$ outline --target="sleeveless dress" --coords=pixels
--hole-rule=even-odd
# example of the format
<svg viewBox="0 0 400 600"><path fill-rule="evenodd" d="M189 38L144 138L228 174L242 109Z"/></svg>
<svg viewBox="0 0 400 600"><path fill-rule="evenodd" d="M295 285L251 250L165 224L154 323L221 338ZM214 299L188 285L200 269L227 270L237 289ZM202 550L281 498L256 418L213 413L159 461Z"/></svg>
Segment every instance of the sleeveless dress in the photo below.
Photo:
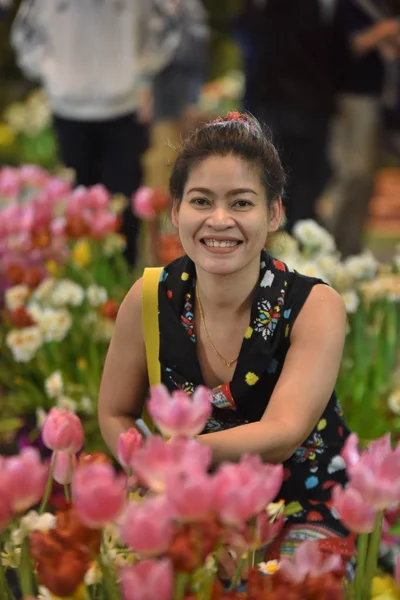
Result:
<svg viewBox="0 0 400 600"><path fill-rule="evenodd" d="M245 333L235 371L232 380L212 390L213 413L206 426L204 433L219 431L260 420L267 406L281 372L290 343L290 334L295 321L314 285L325 282L301 275L263 251L261 255L259 284L252 304L250 325ZM344 486L347 481L345 465L340 453L349 431L344 421L341 406L333 390L326 409L310 435L284 464L284 482L277 499L283 499L286 505L287 523L279 539L268 548L266 559L279 558L279 554L289 554L305 539L316 539L322 551L340 553L347 561L352 557L354 550L354 539L342 525L331 504L331 490L338 483ZM204 383L196 351L196 337L194 323L194 306L196 275L195 264L185 255L168 265L162 270L159 286L160 363L162 381L170 391L181 390L190 393Z"/></svg>

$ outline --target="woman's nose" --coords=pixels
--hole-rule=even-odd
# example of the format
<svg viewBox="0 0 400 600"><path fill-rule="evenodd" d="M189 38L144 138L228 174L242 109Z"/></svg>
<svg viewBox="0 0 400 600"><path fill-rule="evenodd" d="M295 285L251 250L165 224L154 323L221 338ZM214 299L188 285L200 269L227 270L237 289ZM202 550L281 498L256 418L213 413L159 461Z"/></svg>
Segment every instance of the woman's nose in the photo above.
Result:
<svg viewBox="0 0 400 600"><path fill-rule="evenodd" d="M223 229L229 227L233 224L232 222L232 218L229 213L227 209L223 207L216 207L213 211L208 220L208 224L214 228L218 229Z"/></svg>

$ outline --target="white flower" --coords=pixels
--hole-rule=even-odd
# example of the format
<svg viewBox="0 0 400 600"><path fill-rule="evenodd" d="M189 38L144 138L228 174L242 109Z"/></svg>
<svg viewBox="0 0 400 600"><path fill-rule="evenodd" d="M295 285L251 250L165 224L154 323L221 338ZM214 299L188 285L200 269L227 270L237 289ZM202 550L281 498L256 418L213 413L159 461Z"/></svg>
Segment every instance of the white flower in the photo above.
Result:
<svg viewBox="0 0 400 600"><path fill-rule="evenodd" d="M324 279L324 274L318 266L315 261L303 261L297 265L296 269L299 273L308 277L316 278L320 279Z"/></svg>
<svg viewBox="0 0 400 600"><path fill-rule="evenodd" d="M61 395L57 400L56 406L60 409L66 409L71 412L76 412L77 410L77 402L73 399L65 395Z"/></svg>
<svg viewBox="0 0 400 600"><path fill-rule="evenodd" d="M33 299L37 300L37 301L41 302L48 299L56 282L55 278L48 278L44 279L34 291L32 295Z"/></svg>
<svg viewBox="0 0 400 600"><path fill-rule="evenodd" d="M114 330L115 326L115 322L110 319L101 319L98 323L95 329L94 333L94 337L96 341L102 341L107 342L111 340Z"/></svg>
<svg viewBox="0 0 400 600"><path fill-rule="evenodd" d="M268 270L267 270L263 277L263 278L260 284L261 287L271 287L272 284L275 278L274 272L273 274L272 271Z"/></svg>
<svg viewBox="0 0 400 600"><path fill-rule="evenodd" d="M299 221L294 225L293 231L294 237L307 249L313 252L317 252L330 253L334 252L336 248L333 236L314 221L312 219Z"/></svg>
<svg viewBox="0 0 400 600"><path fill-rule="evenodd" d="M103 244L103 250L104 254L108 257L113 256L117 254L121 254L126 246L126 241L123 235L112 233L105 237Z"/></svg>
<svg viewBox="0 0 400 600"><path fill-rule="evenodd" d="M20 284L22 285L17 285L10 288L5 291L5 304L7 309L11 311L16 310L21 307L24 306L25 302L28 297L30 292L28 286Z"/></svg>
<svg viewBox="0 0 400 600"><path fill-rule="evenodd" d="M43 586L39 586L39 591L38 600L54 600L54 597L48 589Z"/></svg>
<svg viewBox="0 0 400 600"><path fill-rule="evenodd" d="M370 279L374 278L379 267L379 263L373 255L371 251L364 251L363 253L348 257L344 262L344 266L351 277L356 280Z"/></svg>
<svg viewBox="0 0 400 600"><path fill-rule="evenodd" d="M39 531L46 532L56 526L56 516L50 513L46 513L39 515L36 511L32 510L25 515L21 519L20 525L22 529L26 532Z"/></svg>
<svg viewBox="0 0 400 600"><path fill-rule="evenodd" d="M36 302L32 301L27 304L26 309L29 315L33 320L34 322L38 323L40 320L43 310L40 305Z"/></svg>
<svg viewBox="0 0 400 600"><path fill-rule="evenodd" d="M21 549L19 546L14 546L11 541L7 541L4 545L3 550L1 554L1 562L3 566L15 569L19 567L20 563Z"/></svg>
<svg viewBox="0 0 400 600"><path fill-rule="evenodd" d="M38 324L46 342L57 341L62 341L66 336L72 325L72 318L69 312L64 309L54 310L50 308L45 308L38 317Z"/></svg>
<svg viewBox="0 0 400 600"><path fill-rule="evenodd" d="M342 293L342 298L345 304L347 313L352 314L356 312L358 308L360 303L360 299L356 291L352 290L348 290L348 291Z"/></svg>
<svg viewBox="0 0 400 600"><path fill-rule="evenodd" d="M388 405L390 410L395 414L400 415L400 388L391 394L388 400Z"/></svg>
<svg viewBox="0 0 400 600"><path fill-rule="evenodd" d="M88 414L93 414L94 410L93 403L90 397L84 395L81 399L80 403L80 407L82 411Z"/></svg>
<svg viewBox="0 0 400 600"><path fill-rule="evenodd" d="M47 418L47 414L45 410L43 408L39 407L37 408L36 409L36 423L37 427L42 428Z"/></svg>
<svg viewBox="0 0 400 600"><path fill-rule="evenodd" d="M42 346L43 340L40 329L36 326L32 326L18 330L12 330L7 334L6 341L6 345L9 347L16 362L29 362L35 355L38 349Z"/></svg>
<svg viewBox="0 0 400 600"><path fill-rule="evenodd" d="M62 375L60 371L56 371L45 380L45 390L48 398L52 399L56 398L62 394L64 389Z"/></svg>
<svg viewBox="0 0 400 600"><path fill-rule="evenodd" d="M86 295L90 305L93 307L97 307L103 304L107 301L108 297L107 290L103 287L101 287L96 285L92 285L87 288Z"/></svg>
<svg viewBox="0 0 400 600"><path fill-rule="evenodd" d="M86 573L84 578L84 582L86 586L89 586L97 584L101 582L103 577L102 572L97 562L94 562L91 566Z"/></svg>
<svg viewBox="0 0 400 600"><path fill-rule="evenodd" d="M53 290L51 297L51 301L54 306L59 307L67 306L68 305L73 306L77 306L81 305L84 299L85 294L83 288L74 282L70 280L66 279L61 279L57 284Z"/></svg>
<svg viewBox="0 0 400 600"><path fill-rule="evenodd" d="M278 569L279 571L279 564L278 560L271 560L271 561L259 563L257 566L261 573L265 575L270 575L274 574Z"/></svg>

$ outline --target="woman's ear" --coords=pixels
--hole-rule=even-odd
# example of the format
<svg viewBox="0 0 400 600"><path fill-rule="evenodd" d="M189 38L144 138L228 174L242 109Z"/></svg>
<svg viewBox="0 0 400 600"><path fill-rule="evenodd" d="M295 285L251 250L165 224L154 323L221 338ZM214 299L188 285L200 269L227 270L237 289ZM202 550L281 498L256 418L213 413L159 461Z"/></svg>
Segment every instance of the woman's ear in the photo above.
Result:
<svg viewBox="0 0 400 600"><path fill-rule="evenodd" d="M172 223L175 228L178 228L179 219L178 218L179 209L178 208L178 204L176 200L174 199L173 201L171 215L171 219Z"/></svg>
<svg viewBox="0 0 400 600"><path fill-rule="evenodd" d="M268 231L271 233L278 231L281 225L283 216L283 205L281 195L275 199L269 210L269 216Z"/></svg>

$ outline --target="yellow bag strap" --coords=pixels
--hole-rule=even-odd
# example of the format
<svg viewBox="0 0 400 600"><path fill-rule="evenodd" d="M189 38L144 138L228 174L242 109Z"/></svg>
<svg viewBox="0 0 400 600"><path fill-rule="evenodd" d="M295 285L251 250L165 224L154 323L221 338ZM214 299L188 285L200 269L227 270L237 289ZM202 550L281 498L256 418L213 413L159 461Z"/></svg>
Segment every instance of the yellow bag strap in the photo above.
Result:
<svg viewBox="0 0 400 600"><path fill-rule="evenodd" d="M150 387L161 383L161 370L159 360L159 330L158 307L158 288L160 276L163 269L161 266L156 268L146 268L143 275L142 294L142 317L146 357L149 383ZM142 415L145 426L149 427L150 432L146 431L141 425L140 429L146 436L157 431L149 416L146 407ZM140 425L141 420L137 420L137 425Z"/></svg>
<svg viewBox="0 0 400 600"><path fill-rule="evenodd" d="M142 290L142 313L144 337L149 382L150 386L158 385L161 381L161 376L159 358L159 331L158 308L158 288L160 276L163 269L161 266L156 268L147 268L144 270Z"/></svg>

